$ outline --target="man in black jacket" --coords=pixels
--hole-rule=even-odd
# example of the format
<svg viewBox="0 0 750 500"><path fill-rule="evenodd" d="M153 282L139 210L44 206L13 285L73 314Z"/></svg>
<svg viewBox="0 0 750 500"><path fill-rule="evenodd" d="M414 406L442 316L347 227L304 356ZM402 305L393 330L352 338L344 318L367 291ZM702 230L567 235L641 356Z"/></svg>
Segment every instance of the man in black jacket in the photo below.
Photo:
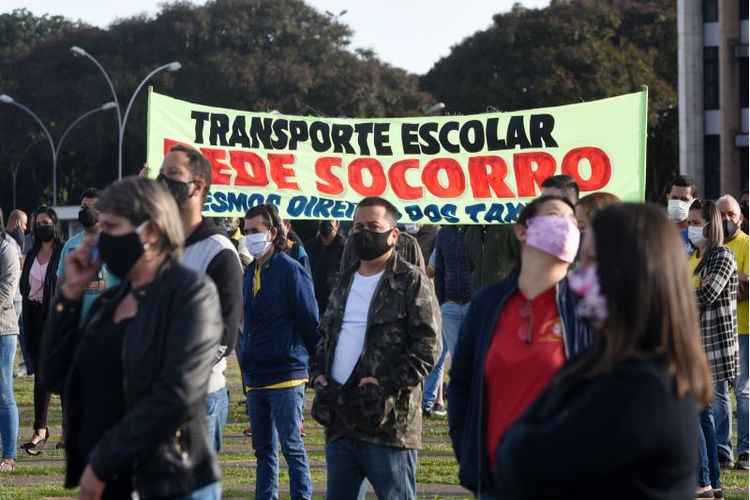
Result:
<svg viewBox="0 0 750 500"><path fill-rule="evenodd" d="M207 410L209 436L218 452L221 448L223 428L228 416L229 400L224 373L227 365L226 358L235 347L242 323L242 269L237 250L221 228L202 216L202 207L211 184L211 169L209 161L196 150L182 145L173 147L163 160L159 178L171 192L179 207L186 238L182 263L192 269L207 274L217 286L224 325L222 339L208 387Z"/></svg>
<svg viewBox="0 0 750 500"><path fill-rule="evenodd" d="M308 252L317 301L321 318L325 311L331 291L335 286L344 249L345 243L344 237L339 234L339 220L324 220L319 223L318 233L315 238L304 244Z"/></svg>

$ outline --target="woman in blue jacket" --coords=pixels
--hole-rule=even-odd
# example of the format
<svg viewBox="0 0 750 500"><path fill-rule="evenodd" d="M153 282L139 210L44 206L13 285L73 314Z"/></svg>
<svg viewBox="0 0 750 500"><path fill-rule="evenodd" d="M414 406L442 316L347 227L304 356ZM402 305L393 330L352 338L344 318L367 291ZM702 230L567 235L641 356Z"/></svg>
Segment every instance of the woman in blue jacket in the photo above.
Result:
<svg viewBox="0 0 750 500"><path fill-rule="evenodd" d="M308 380L309 358L317 346L319 317L312 279L299 263L284 252L287 237L282 223L274 207L261 205L248 210L244 222L246 245L255 261L246 268L243 287L244 307L244 326L238 347L238 354L247 391L247 408L252 430L252 441L257 459L256 499L278 499L278 461L277 456L279 444L288 464L292 499L311 499L312 485L306 452L300 430L302 420L305 384Z"/></svg>
<svg viewBox="0 0 750 500"><path fill-rule="evenodd" d="M525 207L514 227L514 232L521 245L521 262L517 270L504 280L480 290L473 299L461 329L452 368L449 389L449 431L459 466L459 481L479 497L491 497L494 489L491 474L495 450L505 431L520 416L567 360L588 349L592 340L589 328L575 316L576 298L569 289L566 278L569 266L575 259L579 244L580 236L571 202L561 196L542 196Z"/></svg>

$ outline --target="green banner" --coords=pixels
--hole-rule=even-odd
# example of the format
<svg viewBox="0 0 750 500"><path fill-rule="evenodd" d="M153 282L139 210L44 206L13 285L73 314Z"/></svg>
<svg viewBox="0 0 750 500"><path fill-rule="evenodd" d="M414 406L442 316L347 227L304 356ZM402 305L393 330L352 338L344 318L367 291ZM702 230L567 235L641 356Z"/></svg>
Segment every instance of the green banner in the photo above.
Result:
<svg viewBox="0 0 750 500"><path fill-rule="evenodd" d="M525 203L539 194L541 184L547 177L563 173L576 179L583 195L598 191L610 192L629 202L645 200L647 89L643 91L591 102L513 112L455 116L392 118L328 118L262 113L211 107L179 100L150 91L148 110L148 160L151 175L156 176L164 156L177 142L197 147L212 164L212 186L203 211L210 216L242 216L250 207L263 203L277 204L283 217L291 219L350 219L358 201L367 196L382 196L396 205L403 215L402 221L441 224L464 223L506 223L514 221Z"/></svg>

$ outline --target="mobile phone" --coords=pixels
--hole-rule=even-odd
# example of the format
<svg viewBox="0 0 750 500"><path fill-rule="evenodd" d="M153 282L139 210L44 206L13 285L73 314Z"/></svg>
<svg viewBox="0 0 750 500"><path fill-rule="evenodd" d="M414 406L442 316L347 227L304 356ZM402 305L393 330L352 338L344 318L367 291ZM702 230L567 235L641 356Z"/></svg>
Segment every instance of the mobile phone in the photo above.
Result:
<svg viewBox="0 0 750 500"><path fill-rule="evenodd" d="M93 238L91 242L91 246L89 252L89 263L93 263L98 261L100 256L98 248L98 235Z"/></svg>

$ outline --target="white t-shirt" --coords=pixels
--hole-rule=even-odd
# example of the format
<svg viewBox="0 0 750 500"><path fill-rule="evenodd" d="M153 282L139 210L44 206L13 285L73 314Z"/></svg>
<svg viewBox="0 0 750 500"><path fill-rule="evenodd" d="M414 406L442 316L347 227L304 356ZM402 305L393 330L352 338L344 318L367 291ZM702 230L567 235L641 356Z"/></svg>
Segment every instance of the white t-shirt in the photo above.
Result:
<svg viewBox="0 0 750 500"><path fill-rule="evenodd" d="M371 301L383 272L370 276L362 276L359 272L355 273L352 285L347 300L343 321L334 356L331 375L336 382L343 384L348 380L363 351L369 310Z"/></svg>

